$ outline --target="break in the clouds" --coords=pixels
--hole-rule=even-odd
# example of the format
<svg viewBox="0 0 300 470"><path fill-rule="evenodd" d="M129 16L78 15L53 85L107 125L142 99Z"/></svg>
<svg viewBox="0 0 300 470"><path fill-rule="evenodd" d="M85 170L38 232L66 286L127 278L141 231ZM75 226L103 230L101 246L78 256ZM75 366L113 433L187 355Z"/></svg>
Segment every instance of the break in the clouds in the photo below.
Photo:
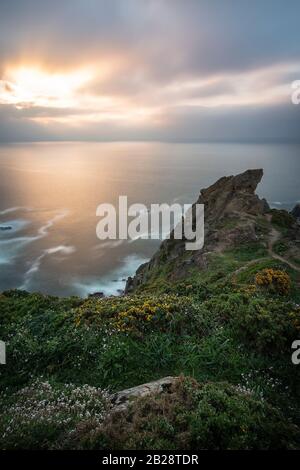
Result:
<svg viewBox="0 0 300 470"><path fill-rule="evenodd" d="M300 4L298 0L256 0L251 2L244 0L117 0L1 0L0 33L0 141L93 139L98 140L193 140L299 140L300 107L291 104L291 82L300 79L300 31L299 26Z"/></svg>

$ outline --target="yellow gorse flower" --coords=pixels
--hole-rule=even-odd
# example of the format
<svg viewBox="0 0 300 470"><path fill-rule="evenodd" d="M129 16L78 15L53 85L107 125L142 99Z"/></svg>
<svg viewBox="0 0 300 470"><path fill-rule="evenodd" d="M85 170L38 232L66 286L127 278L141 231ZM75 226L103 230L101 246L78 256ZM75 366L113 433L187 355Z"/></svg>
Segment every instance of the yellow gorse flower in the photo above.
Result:
<svg viewBox="0 0 300 470"><path fill-rule="evenodd" d="M257 286L261 287L272 288L276 291L281 294L286 294L290 291L291 285L291 280L289 275L284 271L279 270L275 270L271 268L266 268L256 274L255 278L255 282Z"/></svg>
<svg viewBox="0 0 300 470"><path fill-rule="evenodd" d="M82 321L86 322L97 321L108 321L113 327L119 331L128 331L136 329L143 330L148 325L155 321L159 321L161 325L165 320L170 321L171 317L178 307L178 297L165 294L159 300L155 297L138 297L134 296L118 297L112 297L101 299L88 299L81 304L75 311L75 322L78 326Z"/></svg>

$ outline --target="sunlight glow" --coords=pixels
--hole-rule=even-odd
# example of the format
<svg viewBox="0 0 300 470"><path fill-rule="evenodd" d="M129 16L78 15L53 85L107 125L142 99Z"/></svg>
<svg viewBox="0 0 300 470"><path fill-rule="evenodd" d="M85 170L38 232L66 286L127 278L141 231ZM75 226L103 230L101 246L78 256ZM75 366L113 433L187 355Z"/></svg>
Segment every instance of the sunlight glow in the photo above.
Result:
<svg viewBox="0 0 300 470"><path fill-rule="evenodd" d="M74 69L51 71L39 66L26 65L8 67L0 81L0 104L10 106L20 111L21 118L46 126L55 125L74 127L115 123L122 127L150 125L163 127L172 119L172 113L193 108L197 109L211 108L256 107L283 103L289 100L290 89L283 77L300 69L300 63L288 63L256 69L243 73L239 72L203 77L195 75L181 80L171 81L164 86L146 86L144 90L132 92L130 75L125 74L117 60L106 58L92 66L84 65Z"/></svg>
<svg viewBox="0 0 300 470"><path fill-rule="evenodd" d="M0 103L5 104L13 104L19 109L35 106L48 107L55 107L62 108L76 106L76 101L75 92L92 78L92 73L88 70L81 70L73 72L59 73L48 73L38 68L24 67L10 70L5 79L0 80Z"/></svg>

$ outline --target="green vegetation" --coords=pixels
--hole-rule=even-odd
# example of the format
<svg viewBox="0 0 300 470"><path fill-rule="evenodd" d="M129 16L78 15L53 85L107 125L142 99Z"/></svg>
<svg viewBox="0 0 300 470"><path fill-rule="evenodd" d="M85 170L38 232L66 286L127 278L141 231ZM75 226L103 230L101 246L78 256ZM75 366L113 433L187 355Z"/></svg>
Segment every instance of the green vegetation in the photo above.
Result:
<svg viewBox="0 0 300 470"><path fill-rule="evenodd" d="M1 406L3 410L0 420L0 431L4 444L4 449L16 449L20 448L35 449L59 448L66 437L74 439L72 434L78 423L89 422L97 430L97 423L102 422L109 405L106 392L87 385L76 387L71 384L54 386L47 381L37 380L10 396L2 392L1 399Z"/></svg>
<svg viewBox="0 0 300 470"><path fill-rule="evenodd" d="M0 336L7 344L7 365L1 368L1 391L0 440L2 448L148 448L158 449L227 448L299 448L299 368L291 363L291 343L300 336L299 274L284 264L269 257L264 244L258 241L219 253L210 254L208 268L202 270L191 264L182 279L171 279L173 264L159 265L146 284L133 295L100 299L60 298L18 291L10 291L0 294ZM108 413L108 393L161 378L168 375L182 377L168 393L137 400L125 411L117 415Z"/></svg>
<svg viewBox="0 0 300 470"><path fill-rule="evenodd" d="M129 409L109 418L102 432L97 435L98 445L113 443L117 448L130 449L191 449L209 449L213 450L224 449L264 449L268 448L287 449L295 449L300 436L298 428L286 421L283 415L277 410L260 400L255 399L246 388L234 387L225 383L213 383L199 384L192 379L181 378L172 387L169 393L147 398L142 398L132 404Z"/></svg>
<svg viewBox="0 0 300 470"><path fill-rule="evenodd" d="M280 241L279 241L275 243L273 247L274 252L279 255L285 255L287 252L289 248L284 242Z"/></svg>
<svg viewBox="0 0 300 470"><path fill-rule="evenodd" d="M272 223L278 227L284 229L288 229L292 227L295 222L295 220L293 216L286 211L284 210L272 209L270 212L272 216Z"/></svg>

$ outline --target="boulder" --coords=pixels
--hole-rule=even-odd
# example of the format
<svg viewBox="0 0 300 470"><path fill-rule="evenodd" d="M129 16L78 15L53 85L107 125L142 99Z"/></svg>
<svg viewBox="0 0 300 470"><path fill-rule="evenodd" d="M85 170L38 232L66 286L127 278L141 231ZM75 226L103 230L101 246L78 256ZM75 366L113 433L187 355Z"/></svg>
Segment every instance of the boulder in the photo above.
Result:
<svg viewBox="0 0 300 470"><path fill-rule="evenodd" d="M121 411L127 408L130 402L135 399L149 395L162 393L168 390L171 386L178 378L178 377L167 376L159 380L147 383L134 387L120 391L112 395L111 397L112 411Z"/></svg>

